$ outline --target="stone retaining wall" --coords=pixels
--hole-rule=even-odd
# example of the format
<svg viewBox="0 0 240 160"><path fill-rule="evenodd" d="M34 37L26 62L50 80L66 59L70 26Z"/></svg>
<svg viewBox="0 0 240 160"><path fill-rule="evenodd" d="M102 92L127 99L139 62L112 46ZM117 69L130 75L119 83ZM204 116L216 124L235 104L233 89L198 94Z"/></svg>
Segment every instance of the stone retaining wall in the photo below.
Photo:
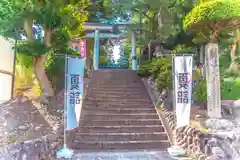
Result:
<svg viewBox="0 0 240 160"><path fill-rule="evenodd" d="M204 147L201 146L202 142L204 143L205 139L201 139L204 137L202 133L194 128L189 126L179 128L175 131L176 128L176 121L173 114L165 109L163 109L163 114L164 112L165 117L169 123L170 127L173 133L174 131L176 132L176 140L178 145L183 148L186 149L188 155L198 160L206 160L206 157L203 150Z"/></svg>
<svg viewBox="0 0 240 160"><path fill-rule="evenodd" d="M173 113L163 108L163 112L165 117L169 123L172 132L175 132L176 137L176 141L179 146L185 149L186 149L188 156L189 156L197 160L223 160L232 159L231 154L232 153L226 153L223 144L224 139L225 138L214 135L206 133L204 133L195 128L191 126L186 126L176 129L176 121Z"/></svg>
<svg viewBox="0 0 240 160"><path fill-rule="evenodd" d="M197 160L224 160L231 159L231 157L229 157L231 153L226 153L221 144L223 143L223 138L211 134L203 133L197 129L191 126L186 126L176 129L176 119L173 114L172 107L165 107L165 105L164 104L162 110L164 117L161 118L163 118L167 121L170 129L172 133L171 134L167 135L175 135L176 141L178 145L185 149L186 149L188 156L189 156ZM151 82L151 79L145 80L147 79L143 79L145 85L150 93L149 93L151 98L154 102L152 103L156 104L157 102L157 97L164 93L162 93L156 92L156 88L153 82ZM176 133L174 134L173 133L174 131Z"/></svg>

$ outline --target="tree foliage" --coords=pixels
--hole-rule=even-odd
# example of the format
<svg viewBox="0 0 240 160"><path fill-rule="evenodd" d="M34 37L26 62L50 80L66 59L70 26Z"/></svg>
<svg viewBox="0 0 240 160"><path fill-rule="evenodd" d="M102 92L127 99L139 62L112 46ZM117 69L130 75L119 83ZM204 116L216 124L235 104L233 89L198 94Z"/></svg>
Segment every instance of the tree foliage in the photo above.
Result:
<svg viewBox="0 0 240 160"><path fill-rule="evenodd" d="M43 93L49 96L53 96L53 91L51 83L48 80L48 78L45 72L45 62L47 53L66 53L69 51L68 44L71 39L75 37L79 38L83 29L83 22L87 21L88 15L86 9L90 2L87 0L69 1L71 0L64 1L42 0L27 0L29 1L21 0L2 0L0 3L0 34L6 37L15 38L17 37L24 40L19 41L17 48L18 52L32 57L33 71L34 69L35 76L40 86L42 93Z"/></svg>
<svg viewBox="0 0 240 160"><path fill-rule="evenodd" d="M214 0L210 1L205 1L201 2L193 8L191 12L184 18L184 27L187 31L189 29L198 32L206 33L210 33L211 36L214 36L210 39L215 40L217 36L215 35L219 35L219 32L233 29L240 26L240 20L239 22L240 14L240 1L238 0Z"/></svg>
<svg viewBox="0 0 240 160"><path fill-rule="evenodd" d="M123 2L122 1L116 0L91 0L92 4L87 7L87 10L89 14L88 22L98 22L103 23L112 24L124 21L128 21L131 17L129 13L125 10L121 8L119 8L119 4Z"/></svg>
<svg viewBox="0 0 240 160"><path fill-rule="evenodd" d="M189 13L194 6L195 2L191 0L168 0L170 1L157 0L153 1L149 0L135 0L133 1L123 0L119 6L119 7L132 13L132 19L130 29L135 28L141 28L141 32L144 36L140 43L146 45L151 40L159 40L163 42L168 48L173 48L179 44L184 44L193 45L192 41L194 34L192 33L186 33L183 26L183 21L184 17ZM140 26L140 19L143 22Z"/></svg>
<svg viewBox="0 0 240 160"><path fill-rule="evenodd" d="M0 34L9 37L16 37L16 31L18 31L18 37L22 36L26 36L28 41L21 42L20 47L20 53L32 54L35 56L46 53L46 47L43 43L44 35L40 38L36 38L36 32L32 26L27 26L30 28L26 28L26 23L28 22L34 25L40 26L46 33L46 29L50 29L52 38L52 42L51 44L52 48L58 48L62 46L66 47L66 43L74 36L79 36L83 28L83 22L87 20L87 13L85 10L89 2L83 0L76 3L68 3L60 1L52 1L48 0L36 1L32 0L28 1L20 0L4 0L0 2L0 16L1 14L0 23ZM33 35L27 35L31 33ZM25 30L30 29L27 31Z"/></svg>

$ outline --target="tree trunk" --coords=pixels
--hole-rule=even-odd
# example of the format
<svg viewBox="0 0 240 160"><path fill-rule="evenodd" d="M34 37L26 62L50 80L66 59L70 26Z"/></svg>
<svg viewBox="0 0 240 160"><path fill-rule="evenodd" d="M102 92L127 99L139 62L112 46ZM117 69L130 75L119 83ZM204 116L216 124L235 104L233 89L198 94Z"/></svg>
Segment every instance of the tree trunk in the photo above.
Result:
<svg viewBox="0 0 240 160"><path fill-rule="evenodd" d="M231 60L234 60L237 56L237 38L235 37L232 45L231 52L230 51Z"/></svg>
<svg viewBox="0 0 240 160"><path fill-rule="evenodd" d="M33 57L33 64L34 78L40 86L41 90L41 96L46 98L46 97L50 97L54 95L54 92L51 84L50 81L49 81L44 69L45 69L45 60L46 54L43 54L39 56ZM29 42L33 42L35 40L32 29L33 21L30 19L26 19L24 23L24 28L26 32L27 35L27 39ZM52 33L51 29L45 28L44 29L44 43L46 47L50 47L51 37ZM47 102L46 100L43 101Z"/></svg>
<svg viewBox="0 0 240 160"><path fill-rule="evenodd" d="M41 90L41 96L45 98L46 97L50 97L54 96L54 91L50 81L49 80L47 76L44 67L45 69L45 59L46 55L44 55L46 54L42 55L32 58L34 59L33 62L33 68L35 75L36 78L40 86Z"/></svg>
<svg viewBox="0 0 240 160"><path fill-rule="evenodd" d="M50 97L54 96L54 91L52 85L47 76L45 70L45 65L46 53L42 55L41 55L36 58L36 76L38 77L40 85L41 85L42 92L42 96ZM49 27L45 26L44 29L44 44L46 48L52 47L51 46L51 41L52 31Z"/></svg>
<svg viewBox="0 0 240 160"><path fill-rule="evenodd" d="M238 74L239 70L238 65L236 62L233 61L239 56L237 55L238 49L240 46L238 46L239 42L239 29L237 29L237 30L234 34L234 39L231 50L230 55L231 59L231 63L227 71L231 73Z"/></svg>
<svg viewBox="0 0 240 160"><path fill-rule="evenodd" d="M32 42L34 41L33 31L32 28L33 24L33 20L31 19L26 19L24 22L24 29L26 33L27 41Z"/></svg>
<svg viewBox="0 0 240 160"><path fill-rule="evenodd" d="M238 28L237 31L236 35L237 37L237 53L240 53L240 28Z"/></svg>

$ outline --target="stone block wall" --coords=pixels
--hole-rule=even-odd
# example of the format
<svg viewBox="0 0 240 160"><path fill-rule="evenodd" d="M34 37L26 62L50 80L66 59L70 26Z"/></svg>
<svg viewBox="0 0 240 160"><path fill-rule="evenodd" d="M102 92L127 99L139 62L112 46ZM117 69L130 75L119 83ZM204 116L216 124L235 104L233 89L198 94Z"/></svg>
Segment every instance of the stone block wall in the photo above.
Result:
<svg viewBox="0 0 240 160"><path fill-rule="evenodd" d="M185 149L186 149L188 155L198 160L206 160L206 156L204 153L203 146L200 144L204 144L204 138L203 133L202 133L194 128L189 126L182 127L175 130L176 129L176 119L174 118L174 114L165 109L163 109L163 114L164 112L165 117L169 123L169 125L173 133L175 131L176 141L179 146Z"/></svg>
<svg viewBox="0 0 240 160"><path fill-rule="evenodd" d="M195 128L191 126L186 126L176 129L176 119L174 118L174 114L166 109L163 108L163 112L165 117L168 122L172 132L175 132L175 136L177 144L181 147L185 149L186 149L188 156L189 156L197 160L224 160L231 159L231 155L228 155L230 154L224 152L222 144L223 139L214 135L206 133L204 133Z"/></svg>

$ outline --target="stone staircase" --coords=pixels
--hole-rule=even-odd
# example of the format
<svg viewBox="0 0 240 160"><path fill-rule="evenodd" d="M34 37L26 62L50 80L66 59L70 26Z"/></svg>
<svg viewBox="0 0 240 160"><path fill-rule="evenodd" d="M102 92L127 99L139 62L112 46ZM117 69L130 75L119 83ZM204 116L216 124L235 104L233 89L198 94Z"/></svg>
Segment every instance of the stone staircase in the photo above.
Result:
<svg viewBox="0 0 240 160"><path fill-rule="evenodd" d="M94 71L86 98L83 105L81 118L80 122L80 126L76 129L72 138L71 148L85 150L132 150L165 150L170 144L167 135L163 126L141 79L131 70L100 70L95 72Z"/></svg>

